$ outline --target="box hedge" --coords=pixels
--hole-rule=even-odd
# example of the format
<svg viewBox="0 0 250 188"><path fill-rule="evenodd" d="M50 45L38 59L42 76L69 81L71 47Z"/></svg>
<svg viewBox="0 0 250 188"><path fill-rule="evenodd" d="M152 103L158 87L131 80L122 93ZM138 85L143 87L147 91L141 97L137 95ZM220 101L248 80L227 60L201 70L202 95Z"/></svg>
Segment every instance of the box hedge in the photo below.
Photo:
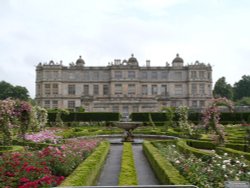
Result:
<svg viewBox="0 0 250 188"><path fill-rule="evenodd" d="M156 177L157 177L161 184L168 185L184 185L191 184L181 175L180 175L179 171L161 154L157 148L153 146L150 142L146 141L143 144L143 150L152 168L155 173Z"/></svg>
<svg viewBox="0 0 250 188"><path fill-rule="evenodd" d="M120 114L115 112L71 112L68 114L61 114L61 118L63 122L94 122L111 121L119 121L120 117ZM57 113L55 112L49 112L48 115L48 122L55 122Z"/></svg>

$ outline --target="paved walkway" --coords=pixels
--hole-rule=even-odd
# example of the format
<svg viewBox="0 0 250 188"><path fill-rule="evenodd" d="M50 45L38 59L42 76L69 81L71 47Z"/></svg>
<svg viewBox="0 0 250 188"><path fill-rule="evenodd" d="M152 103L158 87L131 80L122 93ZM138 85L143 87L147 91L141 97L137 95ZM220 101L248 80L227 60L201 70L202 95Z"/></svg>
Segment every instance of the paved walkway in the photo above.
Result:
<svg viewBox="0 0 250 188"><path fill-rule="evenodd" d="M120 168L121 160L123 145L121 144L111 144L109 153L99 179L98 186L113 186L118 185L118 181L120 172ZM137 145L133 145L133 150L135 163L139 185L158 185L159 183L155 177L153 172L146 158L143 153L141 144L135 144Z"/></svg>
<svg viewBox="0 0 250 188"><path fill-rule="evenodd" d="M121 158L122 154L123 146L122 144L116 145L111 144L110 147L110 151L108 155L99 179L98 185L101 186L111 186L118 185L118 181L120 172Z"/></svg>
<svg viewBox="0 0 250 188"><path fill-rule="evenodd" d="M137 171L138 184L141 185L159 185L159 183L154 174L152 169L151 168L149 163L143 152L142 145L140 144L136 144L138 145L133 145L133 149L135 164Z"/></svg>

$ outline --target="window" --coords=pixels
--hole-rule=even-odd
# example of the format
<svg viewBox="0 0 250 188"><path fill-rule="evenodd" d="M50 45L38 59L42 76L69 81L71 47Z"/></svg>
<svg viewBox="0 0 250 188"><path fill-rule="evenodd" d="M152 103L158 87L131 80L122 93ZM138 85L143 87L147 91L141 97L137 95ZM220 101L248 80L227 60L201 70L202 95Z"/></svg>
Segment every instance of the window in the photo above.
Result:
<svg viewBox="0 0 250 188"><path fill-rule="evenodd" d="M68 108L70 109L74 109L75 107L75 101L68 101Z"/></svg>
<svg viewBox="0 0 250 188"><path fill-rule="evenodd" d="M115 78L118 79L122 79L122 71L115 71Z"/></svg>
<svg viewBox="0 0 250 188"><path fill-rule="evenodd" d="M58 101L57 100L53 100L52 103L52 108L58 108Z"/></svg>
<svg viewBox="0 0 250 188"><path fill-rule="evenodd" d="M205 72L203 71L199 71L199 77L200 79L204 79L205 77Z"/></svg>
<svg viewBox="0 0 250 188"><path fill-rule="evenodd" d="M153 71L155 72L151 72L151 78L153 79L157 79L157 72Z"/></svg>
<svg viewBox="0 0 250 188"><path fill-rule="evenodd" d="M135 71L128 71L128 78L135 79L133 78L137 78L136 77Z"/></svg>
<svg viewBox="0 0 250 188"><path fill-rule="evenodd" d="M89 85L84 85L83 90L83 94L86 96L90 95L89 94Z"/></svg>
<svg viewBox="0 0 250 188"><path fill-rule="evenodd" d="M133 95L137 94L136 93L136 89L135 84L128 84L128 94Z"/></svg>
<svg viewBox="0 0 250 188"><path fill-rule="evenodd" d="M57 95L58 93L58 84L53 84L52 86L53 90L54 91L52 91L54 95Z"/></svg>
<svg viewBox="0 0 250 188"><path fill-rule="evenodd" d="M144 73L143 71L141 77L142 75L142 79L147 79L147 72L144 71Z"/></svg>
<svg viewBox="0 0 250 188"><path fill-rule="evenodd" d="M89 80L89 72L84 72L83 77L85 81L88 80Z"/></svg>
<svg viewBox="0 0 250 188"><path fill-rule="evenodd" d="M167 85L161 85L161 95L166 96L167 96Z"/></svg>
<svg viewBox="0 0 250 188"><path fill-rule="evenodd" d="M70 72L72 73L69 73L69 78L70 80L74 80L75 79L75 75L74 72Z"/></svg>
<svg viewBox="0 0 250 188"><path fill-rule="evenodd" d="M208 72L208 79L211 79L211 72Z"/></svg>
<svg viewBox="0 0 250 188"><path fill-rule="evenodd" d="M183 91L182 86L181 84L176 84L175 87L175 95L182 95Z"/></svg>
<svg viewBox="0 0 250 188"><path fill-rule="evenodd" d="M99 80L99 72L93 72L93 80Z"/></svg>
<svg viewBox="0 0 250 188"><path fill-rule="evenodd" d="M199 85L199 93L201 94L205 94L205 84L203 83Z"/></svg>
<svg viewBox="0 0 250 188"><path fill-rule="evenodd" d="M112 106L112 111L115 112L119 112L119 106Z"/></svg>
<svg viewBox="0 0 250 188"><path fill-rule="evenodd" d="M148 90L147 85L142 85L142 95L148 95Z"/></svg>
<svg viewBox="0 0 250 188"><path fill-rule="evenodd" d="M177 80L182 80L182 72L175 72L174 75L174 79Z"/></svg>
<svg viewBox="0 0 250 188"><path fill-rule="evenodd" d="M115 94L122 94L122 84L115 84Z"/></svg>
<svg viewBox="0 0 250 188"><path fill-rule="evenodd" d="M71 95L75 95L76 91L75 90L75 85L68 85L68 94Z"/></svg>
<svg viewBox="0 0 250 188"><path fill-rule="evenodd" d="M192 101L192 107L197 107L197 101L193 100L195 101Z"/></svg>
<svg viewBox="0 0 250 188"><path fill-rule="evenodd" d="M99 95L99 85L94 85L93 91L94 95Z"/></svg>
<svg viewBox="0 0 250 188"><path fill-rule="evenodd" d="M157 93L157 85L152 85L152 95L157 95L158 91Z"/></svg>
<svg viewBox="0 0 250 188"><path fill-rule="evenodd" d="M205 101L200 101L200 107L205 107Z"/></svg>
<svg viewBox="0 0 250 188"><path fill-rule="evenodd" d="M50 95L51 93L51 89L50 84L46 84L44 85L45 89L45 95Z"/></svg>
<svg viewBox="0 0 250 188"><path fill-rule="evenodd" d="M133 112L138 112L139 110L138 111L138 106L133 106L132 108Z"/></svg>
<svg viewBox="0 0 250 188"><path fill-rule="evenodd" d="M44 107L46 108L50 108L50 100L45 100L44 103Z"/></svg>
<svg viewBox="0 0 250 188"><path fill-rule="evenodd" d="M168 73L164 71L162 72L161 73L161 79L167 79L168 74L166 74Z"/></svg>
<svg viewBox="0 0 250 188"><path fill-rule="evenodd" d="M108 85L103 85L103 95L109 95L109 89Z"/></svg>
<svg viewBox="0 0 250 188"><path fill-rule="evenodd" d="M196 79L197 77L196 71L191 71L191 77L192 79Z"/></svg>
<svg viewBox="0 0 250 188"><path fill-rule="evenodd" d="M197 84L192 84L191 87L191 93L193 94L197 94Z"/></svg>

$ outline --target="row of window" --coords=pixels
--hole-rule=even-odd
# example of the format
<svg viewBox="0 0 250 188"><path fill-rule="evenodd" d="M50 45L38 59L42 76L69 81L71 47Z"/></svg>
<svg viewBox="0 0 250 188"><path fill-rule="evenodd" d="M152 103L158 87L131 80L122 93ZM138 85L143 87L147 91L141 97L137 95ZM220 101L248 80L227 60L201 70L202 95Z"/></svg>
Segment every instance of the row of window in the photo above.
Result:
<svg viewBox="0 0 250 188"><path fill-rule="evenodd" d="M58 108L58 101L56 100L45 100L44 103L44 107L47 108ZM203 100L193 100L191 104L191 107L195 107L193 108L200 107L204 107L205 105L205 101ZM76 102L72 100L69 100L67 103L67 107L70 109L74 109L76 106ZM183 101L171 101L171 106L178 106L183 105L182 102ZM120 110L119 106L114 106L116 105L112 106L112 111L115 112L119 112ZM122 111L126 113L127 111L127 114L129 110L129 106L123 106ZM138 112L138 106L132 106L133 112Z"/></svg>
<svg viewBox="0 0 250 188"><path fill-rule="evenodd" d="M141 94L144 95L150 95L148 94L155 95L164 95L164 96L168 94L168 90L167 85L164 84L159 86L155 84L152 85L142 85L141 88ZM194 83L192 84L191 85L191 93L195 95L196 94L206 94L206 88L205 90L206 85L203 83L198 84ZM49 95L51 94L55 95L59 93L59 89L58 84L54 83L55 84L45 84L44 87L44 91L45 95ZM115 94L124 94L124 90L125 84L124 84L118 83L120 84L115 84L114 93ZM127 86L126 84L127 89L127 93L125 94L135 95L136 93L136 84L128 84ZM76 85L74 84L69 84L68 87L68 95L76 95ZM175 94L178 95L183 93L183 88L182 84L176 84L174 85L175 89ZM85 84L84 86L83 84L83 95L90 95L90 86L89 84ZM93 95L100 95L100 90L99 85L95 84L93 86ZM109 95L109 85L102 85L103 95ZM210 84L208 85L208 92L211 88Z"/></svg>

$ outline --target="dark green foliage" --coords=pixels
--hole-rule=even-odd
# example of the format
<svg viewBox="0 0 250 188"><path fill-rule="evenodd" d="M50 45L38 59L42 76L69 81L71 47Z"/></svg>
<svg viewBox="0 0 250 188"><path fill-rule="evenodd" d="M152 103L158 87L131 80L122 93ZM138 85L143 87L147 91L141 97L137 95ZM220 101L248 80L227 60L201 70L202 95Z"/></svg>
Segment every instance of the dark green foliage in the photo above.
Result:
<svg viewBox="0 0 250 188"><path fill-rule="evenodd" d="M233 97L233 89L231 85L226 82L226 78L224 77L222 77L218 79L215 84L213 92L214 97L217 98L224 97L231 100Z"/></svg>
<svg viewBox="0 0 250 188"><path fill-rule="evenodd" d="M234 98L235 100L239 100L243 98L244 97L250 97L250 75L245 75L243 76L242 76L241 80L240 80L236 83L234 85Z"/></svg>
<svg viewBox="0 0 250 188"><path fill-rule="evenodd" d="M14 86L9 83L5 82L6 81L1 81L0 84L0 100L3 100L8 98L24 100L27 101L29 98L28 90L24 87L20 86Z"/></svg>
<svg viewBox="0 0 250 188"><path fill-rule="evenodd" d="M226 148L230 148L236 150L245 152L249 152L250 154L250 147L248 145L244 144L240 144L230 143L226 143L225 146Z"/></svg>
<svg viewBox="0 0 250 188"><path fill-rule="evenodd" d="M206 149L211 150L216 148L216 144L213 143L208 141L204 141L192 140L186 140L187 145L198 149Z"/></svg>
<svg viewBox="0 0 250 188"><path fill-rule="evenodd" d="M74 170L74 172L63 181L60 185L61 186L90 186L95 185L95 184L100 173L109 151L110 145L108 142L102 142L90 156Z"/></svg>
<svg viewBox="0 0 250 188"><path fill-rule="evenodd" d="M171 162L170 162L161 154L157 148L153 146L150 142L147 141L143 143L143 150L151 166L154 171L156 176L162 185L186 185L190 183L184 178L184 177L180 175L179 171L174 167L172 166Z"/></svg>
<svg viewBox="0 0 250 188"><path fill-rule="evenodd" d="M149 122L150 120L150 115L148 114L151 114L152 121L157 122L163 122L167 120L167 118L166 113L160 112L147 112L149 113L145 112L135 112L137 113L133 113L130 115L130 119L131 117L132 121L145 122Z"/></svg>
<svg viewBox="0 0 250 188"><path fill-rule="evenodd" d="M232 112L234 113L228 112L222 112L220 118L221 116L220 123L223 124L238 124L246 122L250 122L250 112ZM156 112L152 113L151 114L152 120L154 121L156 126L159 125L156 123L160 123L158 124L161 125L166 121L168 120L166 113L158 112L159 113ZM189 112L188 116L188 120L193 123L198 124L202 122L203 117L202 113L198 112ZM149 122L148 113L144 113L143 112L139 113L132 113L131 116L132 121L138 121L145 122L145 123ZM175 122L179 120L178 114L174 113L174 116L173 121Z"/></svg>
<svg viewBox="0 0 250 188"><path fill-rule="evenodd" d="M119 121L120 117L120 115L119 113L111 112L71 112L68 114L61 114L61 118L63 121L64 122L92 122L109 121ZM48 112L48 122L55 122L56 120L56 112Z"/></svg>

